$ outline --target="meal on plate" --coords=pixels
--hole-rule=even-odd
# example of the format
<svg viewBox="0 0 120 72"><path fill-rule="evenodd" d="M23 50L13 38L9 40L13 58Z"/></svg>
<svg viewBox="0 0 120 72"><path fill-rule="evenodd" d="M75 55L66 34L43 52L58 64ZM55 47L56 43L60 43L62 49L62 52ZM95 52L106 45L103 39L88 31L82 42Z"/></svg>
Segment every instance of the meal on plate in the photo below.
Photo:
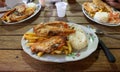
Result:
<svg viewBox="0 0 120 72"><path fill-rule="evenodd" d="M59 21L55 21L53 22L41 23L33 27L33 32L29 32L25 33L23 37L25 37L23 38L27 41L26 45L30 48L32 53L36 53L38 56L42 56L44 54L63 54L67 55L71 53L75 50L80 50L84 48L86 48L86 47L88 44L87 38L85 33L82 29L75 26L68 26L70 25L65 22Z"/></svg>
<svg viewBox="0 0 120 72"><path fill-rule="evenodd" d="M16 6L12 9L5 13L1 18L2 20L10 23L13 22L17 22L26 18L30 16L35 12L36 8L36 4L34 3L30 3L26 4L21 4Z"/></svg>
<svg viewBox="0 0 120 72"><path fill-rule="evenodd" d="M92 17L94 20L105 23L115 24L119 24L120 22L120 12L118 11L116 11L110 6L101 0L93 0L93 2L85 2L83 5L84 9L87 11L88 15Z"/></svg>

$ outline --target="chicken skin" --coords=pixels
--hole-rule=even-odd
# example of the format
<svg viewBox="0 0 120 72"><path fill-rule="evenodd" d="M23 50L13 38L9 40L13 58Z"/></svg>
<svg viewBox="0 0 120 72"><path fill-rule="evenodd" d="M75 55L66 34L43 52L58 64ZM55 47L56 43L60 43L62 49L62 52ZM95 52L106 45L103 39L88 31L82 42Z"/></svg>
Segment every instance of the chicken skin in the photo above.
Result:
<svg viewBox="0 0 120 72"><path fill-rule="evenodd" d="M63 22L55 21L57 22L52 22L54 23L50 22L52 23L40 24L34 27L34 32L39 36L57 36L55 35L65 36L75 32L75 30L69 28L68 24L67 24Z"/></svg>
<svg viewBox="0 0 120 72"><path fill-rule="evenodd" d="M66 37L60 36L54 36L41 42L38 42L32 45L31 47L31 51L34 52L41 52L50 53L55 50L60 48L65 45L66 41Z"/></svg>

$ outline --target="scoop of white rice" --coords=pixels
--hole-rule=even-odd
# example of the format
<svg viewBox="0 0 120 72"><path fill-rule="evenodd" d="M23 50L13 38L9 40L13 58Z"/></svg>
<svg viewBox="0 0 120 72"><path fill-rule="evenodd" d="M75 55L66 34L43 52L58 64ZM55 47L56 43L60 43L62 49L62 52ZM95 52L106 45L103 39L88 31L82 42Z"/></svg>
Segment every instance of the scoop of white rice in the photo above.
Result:
<svg viewBox="0 0 120 72"><path fill-rule="evenodd" d="M87 44L88 46L87 38L85 32L81 29L76 27L76 29L75 27L76 32L72 34L70 34L68 38L71 44L73 49L78 50L85 48L86 48Z"/></svg>
<svg viewBox="0 0 120 72"><path fill-rule="evenodd" d="M110 15L106 12L96 12L94 16L94 20L101 22L108 22L109 16Z"/></svg>
<svg viewBox="0 0 120 72"><path fill-rule="evenodd" d="M28 3L27 6L29 8L36 8L36 4L34 3Z"/></svg>

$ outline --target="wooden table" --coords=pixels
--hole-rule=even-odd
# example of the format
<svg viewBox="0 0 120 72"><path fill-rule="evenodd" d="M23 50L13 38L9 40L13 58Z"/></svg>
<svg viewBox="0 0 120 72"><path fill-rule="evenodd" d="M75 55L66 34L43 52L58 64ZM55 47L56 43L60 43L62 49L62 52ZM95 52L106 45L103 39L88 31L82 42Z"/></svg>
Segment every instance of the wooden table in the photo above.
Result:
<svg viewBox="0 0 120 72"><path fill-rule="evenodd" d="M116 59L116 62L114 63L110 63L107 59L102 49L99 49L97 50L88 57L82 60L76 61L77 62L61 63L48 63L39 61L35 59L34 59L24 52L21 46L21 39L24 33L30 29L35 25L40 23L41 22L55 21L56 20L68 22L72 22L83 25L90 25L103 30L106 32L110 33L112 35L116 35L120 36L120 26L114 27L109 27L101 25L98 24L93 22L86 18L82 12L81 8L81 4L87 0L76 0L75 2L71 3L68 4L67 12L65 17L63 18L61 18L57 17L56 10L57 9L53 7L51 8L42 8L40 12L33 18L26 21L22 23L14 25L10 25L0 24L0 71L31 71L50 72L71 72L90 71L120 71L120 40L104 36L102 36L100 37L109 49L112 52ZM66 1L68 0L63 0ZM92 0L89 0L90 1Z"/></svg>

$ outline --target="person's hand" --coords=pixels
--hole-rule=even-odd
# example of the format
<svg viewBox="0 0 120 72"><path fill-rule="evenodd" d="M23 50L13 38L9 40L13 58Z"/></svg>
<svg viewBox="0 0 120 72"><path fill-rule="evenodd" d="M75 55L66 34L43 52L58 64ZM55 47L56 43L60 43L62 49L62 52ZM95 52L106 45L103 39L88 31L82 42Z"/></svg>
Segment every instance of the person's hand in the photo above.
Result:
<svg viewBox="0 0 120 72"><path fill-rule="evenodd" d="M102 0L104 1L111 6L117 9L120 9L120 0Z"/></svg>

